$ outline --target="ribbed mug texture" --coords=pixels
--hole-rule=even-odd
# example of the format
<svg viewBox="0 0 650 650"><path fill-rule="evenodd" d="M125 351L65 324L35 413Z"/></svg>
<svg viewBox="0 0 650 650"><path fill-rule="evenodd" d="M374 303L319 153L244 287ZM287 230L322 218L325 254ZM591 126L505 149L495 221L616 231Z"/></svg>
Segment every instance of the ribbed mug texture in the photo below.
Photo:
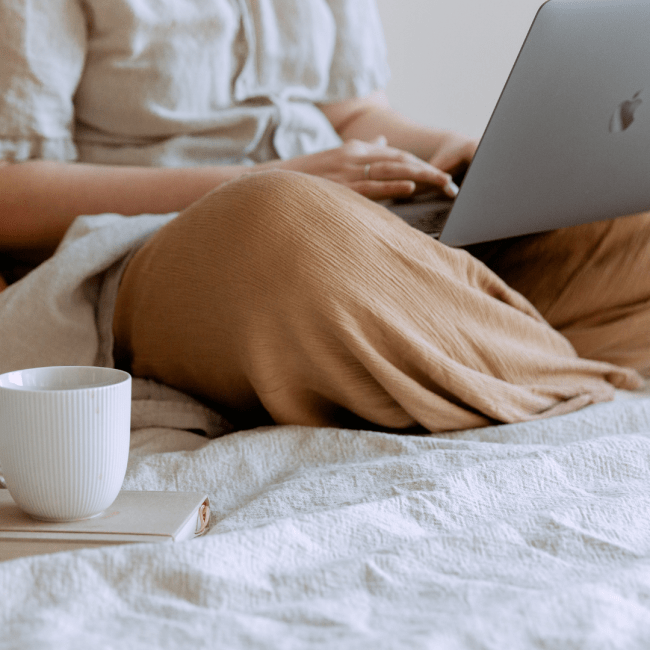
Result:
<svg viewBox="0 0 650 650"><path fill-rule="evenodd" d="M16 503L24 510L36 518L56 521L82 519L101 513L115 500L124 480L129 450L131 395L131 377L123 373L124 379L114 384L61 390L18 390L0 387L0 461L8 488Z"/></svg>

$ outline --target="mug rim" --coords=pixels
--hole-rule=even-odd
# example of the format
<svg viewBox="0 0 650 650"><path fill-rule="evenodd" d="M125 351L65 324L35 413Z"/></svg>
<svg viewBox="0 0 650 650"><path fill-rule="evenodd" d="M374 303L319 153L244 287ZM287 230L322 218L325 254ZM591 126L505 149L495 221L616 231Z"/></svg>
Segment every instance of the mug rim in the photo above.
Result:
<svg viewBox="0 0 650 650"><path fill-rule="evenodd" d="M77 365L59 365L57 366L46 366L17 369L0 374L0 391L10 391L14 393L69 393L82 391L108 389L125 383L131 380L132 376L126 371L120 369L101 366ZM113 380L101 382L95 385L89 384L76 387L60 388L49 388L40 386L3 385L3 380L14 374L31 371L60 371L63 375L67 371L77 371L81 369L84 370L90 370L99 373L113 376Z"/></svg>

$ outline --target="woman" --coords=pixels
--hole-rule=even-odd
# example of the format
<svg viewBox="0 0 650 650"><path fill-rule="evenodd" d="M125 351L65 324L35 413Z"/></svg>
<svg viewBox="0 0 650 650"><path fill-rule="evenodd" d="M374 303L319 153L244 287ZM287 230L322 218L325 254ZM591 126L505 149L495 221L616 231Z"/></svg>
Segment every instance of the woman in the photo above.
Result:
<svg viewBox="0 0 650 650"><path fill-rule="evenodd" d="M3 226L0 237L4 251L33 260L48 257L78 215L165 213L183 211L141 244L136 241L115 272L119 285L112 313L117 362L139 376L154 378L240 414L282 422L317 425L338 424L404 429L417 425L435 431L546 416L611 397L613 385L633 388L641 380L634 370L648 371L648 220L646 216L473 248L506 282L466 252L449 249L412 230L371 200L407 195L431 186L454 196L453 175L468 165L477 143L458 134L416 126L390 109L383 92L387 74L381 30L373 0L225 0L149 3L142 0L28 2L0 0L0 24L10 26L2 37L8 52L0 112L4 164L0 169ZM633 243L636 274L611 278Z"/></svg>

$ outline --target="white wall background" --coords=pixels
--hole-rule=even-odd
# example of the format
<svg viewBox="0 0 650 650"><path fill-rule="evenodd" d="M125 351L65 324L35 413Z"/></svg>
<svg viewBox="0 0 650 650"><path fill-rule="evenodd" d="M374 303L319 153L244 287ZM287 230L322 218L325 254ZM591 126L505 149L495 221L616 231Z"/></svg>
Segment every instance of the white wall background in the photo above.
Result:
<svg viewBox="0 0 650 650"><path fill-rule="evenodd" d="M543 0L383 0L377 0L388 46L392 77L387 89L392 105L412 118L429 125L459 130L477 138L482 134L537 10Z"/></svg>

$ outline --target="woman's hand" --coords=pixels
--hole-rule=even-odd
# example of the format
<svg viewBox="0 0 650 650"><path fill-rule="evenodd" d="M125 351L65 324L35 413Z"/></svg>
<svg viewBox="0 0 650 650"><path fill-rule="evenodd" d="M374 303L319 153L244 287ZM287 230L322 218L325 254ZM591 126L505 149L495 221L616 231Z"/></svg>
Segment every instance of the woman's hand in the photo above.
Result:
<svg viewBox="0 0 650 650"><path fill-rule="evenodd" d="M478 146L478 140L453 131L449 131L444 134L437 150L433 156L429 159L429 163L433 166L456 177L463 174L467 169L475 153Z"/></svg>
<svg viewBox="0 0 650 650"><path fill-rule="evenodd" d="M457 191L450 174L408 152L386 145L386 138L380 137L373 142L369 142L353 139L334 149L271 164L274 168L286 169L302 172L326 178L347 186L370 199L377 200L409 196L417 190L429 190L437 188L449 196L454 197Z"/></svg>
<svg viewBox="0 0 650 650"><path fill-rule="evenodd" d="M353 188L372 198L386 198L390 196L407 196L415 192L447 187L443 192L452 197L457 188L448 181L464 172L471 161L478 145L478 140L450 130L443 130L419 124L391 108L385 92L377 91L370 95L319 106L342 139L349 144L354 140L370 142L380 134L386 137L373 141L377 156L385 155L390 151L393 156L405 156L402 162L415 165L412 169L375 165L374 160L368 157L372 179L386 180L386 184L371 188L363 183ZM357 161L357 181L359 177L358 166L368 164ZM385 147L387 140L392 147ZM389 180L396 185L388 185Z"/></svg>

